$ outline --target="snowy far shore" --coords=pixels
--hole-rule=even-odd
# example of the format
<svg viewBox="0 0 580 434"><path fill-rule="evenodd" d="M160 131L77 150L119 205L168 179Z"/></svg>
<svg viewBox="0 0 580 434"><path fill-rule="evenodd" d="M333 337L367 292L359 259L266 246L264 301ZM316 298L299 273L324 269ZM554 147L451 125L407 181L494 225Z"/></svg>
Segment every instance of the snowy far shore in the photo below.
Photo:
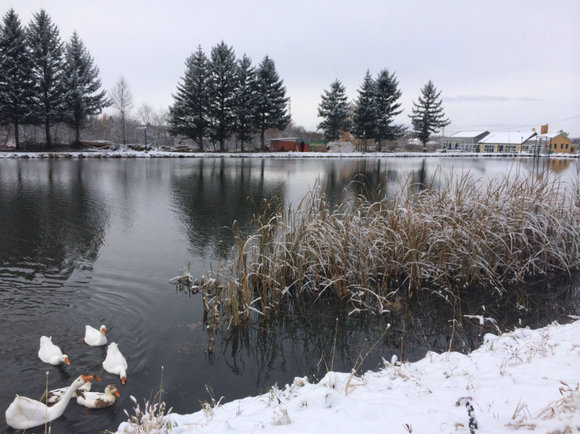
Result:
<svg viewBox="0 0 580 434"><path fill-rule="evenodd" d="M59 158L63 159L74 158L268 158L285 159L292 158L296 159L311 158L383 158L406 157L510 157L532 157L536 155L529 153L481 153L459 152L357 152L342 153L322 152L250 152L246 153L236 152L178 152L158 150L140 151L128 149L113 150L57 151L26 152L0 151L0 159L36 159ZM558 158L580 158L580 154L552 154L548 155L541 155L541 157Z"/></svg>
<svg viewBox="0 0 580 434"><path fill-rule="evenodd" d="M467 355L454 352L439 354L430 352L421 360L414 363L401 363L389 355L382 369L376 372L370 371L361 376L350 373L329 372L319 383L310 383L307 378L295 378L292 384L280 388L274 387L266 394L225 403L215 396L216 402L195 413L187 415L170 414L164 421L172 426L170 433L242 433L259 432L294 433L298 432L369 433L569 433L580 432L580 323L575 316L575 322L565 325L553 324L537 330L520 329L498 336L487 334L481 347ZM141 432L125 422L119 426L117 433Z"/></svg>

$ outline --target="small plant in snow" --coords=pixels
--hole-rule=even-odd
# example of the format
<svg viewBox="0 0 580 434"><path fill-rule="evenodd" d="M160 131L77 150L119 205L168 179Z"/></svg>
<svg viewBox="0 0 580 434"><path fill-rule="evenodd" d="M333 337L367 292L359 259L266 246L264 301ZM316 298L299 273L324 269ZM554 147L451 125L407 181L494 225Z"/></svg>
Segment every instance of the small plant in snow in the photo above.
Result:
<svg viewBox="0 0 580 434"><path fill-rule="evenodd" d="M544 419L550 419L563 413L574 414L580 407L580 383L577 383L575 387L561 381L562 386L559 389L562 398L552 403L540 411L537 418Z"/></svg>
<svg viewBox="0 0 580 434"><path fill-rule="evenodd" d="M128 434L139 434L144 433L162 434L170 432L172 428L171 422L166 421L166 416L171 415L172 407L166 410L166 403L162 401L163 385L163 376L164 368L162 365L161 370L160 390L157 392L155 401L151 401L145 400L143 410L134 396L130 395L130 398L135 405L133 409L134 414L130 415L125 409L124 412L128 419L125 423L124 432Z"/></svg>
<svg viewBox="0 0 580 434"><path fill-rule="evenodd" d="M124 411L128 419L124 428L124 432L128 434L154 433L156 434L169 433L172 428L170 421L165 421L165 417L171 413L172 408L166 411L166 403L161 401L152 403L149 401L145 401L143 410L140 406L136 398L131 395L130 398L135 405L133 409L134 414L130 415L125 409Z"/></svg>
<svg viewBox="0 0 580 434"><path fill-rule="evenodd" d="M212 418L214 413L214 410L220 406L222 401L224 397L220 397L217 401L214 396L213 389L209 386L205 384L205 388L210 397L211 402L205 401L200 403L203 411L205 415L208 420Z"/></svg>
<svg viewBox="0 0 580 434"><path fill-rule="evenodd" d="M287 425L291 424L291 420L290 419L287 411L285 408L281 408L279 412L276 409L274 412L275 419L273 422L274 425Z"/></svg>
<svg viewBox="0 0 580 434"><path fill-rule="evenodd" d="M268 401L268 406L270 406L273 404L279 404L282 402L280 398L281 391L278 387L277 383L270 388L268 395L269 403Z"/></svg>

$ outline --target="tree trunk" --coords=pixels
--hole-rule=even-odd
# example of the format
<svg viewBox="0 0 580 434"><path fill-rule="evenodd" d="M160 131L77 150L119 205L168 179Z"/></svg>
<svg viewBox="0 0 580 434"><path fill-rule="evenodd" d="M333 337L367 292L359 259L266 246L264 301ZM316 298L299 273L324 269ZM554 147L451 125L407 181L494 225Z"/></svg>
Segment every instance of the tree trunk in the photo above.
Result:
<svg viewBox="0 0 580 434"><path fill-rule="evenodd" d="M18 152L20 149L19 130L19 125L18 121L15 121L14 123L14 127L15 133L14 131L15 139L15 148Z"/></svg>
<svg viewBox="0 0 580 434"><path fill-rule="evenodd" d="M265 130L263 129L261 129L260 134L261 146L261 150L263 151L265 147L265 139L264 141Z"/></svg>
<svg viewBox="0 0 580 434"><path fill-rule="evenodd" d="M45 121L45 128L46 144L46 148L49 149L52 147L51 139L50 134L50 123L48 118L46 118Z"/></svg>
<svg viewBox="0 0 580 434"><path fill-rule="evenodd" d="M200 148L200 152L204 152L203 135L201 132L198 137L198 143Z"/></svg>
<svg viewBox="0 0 580 434"><path fill-rule="evenodd" d="M121 120L122 126L121 124L122 134L122 142L125 146L126 142L125 125L125 117L123 112L121 115Z"/></svg>
<svg viewBox="0 0 580 434"><path fill-rule="evenodd" d="M78 124L75 127L75 145L76 147L80 147L80 128Z"/></svg>

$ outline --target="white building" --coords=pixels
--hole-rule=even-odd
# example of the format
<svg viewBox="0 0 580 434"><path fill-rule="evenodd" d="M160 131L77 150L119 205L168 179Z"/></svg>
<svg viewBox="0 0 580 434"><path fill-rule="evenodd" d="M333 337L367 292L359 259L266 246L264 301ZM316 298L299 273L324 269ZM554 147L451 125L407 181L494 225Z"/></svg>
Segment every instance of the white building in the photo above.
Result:
<svg viewBox="0 0 580 434"><path fill-rule="evenodd" d="M529 145L528 141L532 138L537 135L535 131L520 132L513 131L515 132L501 132L491 133L479 141L480 148L480 152L505 152L510 153L529 152Z"/></svg>

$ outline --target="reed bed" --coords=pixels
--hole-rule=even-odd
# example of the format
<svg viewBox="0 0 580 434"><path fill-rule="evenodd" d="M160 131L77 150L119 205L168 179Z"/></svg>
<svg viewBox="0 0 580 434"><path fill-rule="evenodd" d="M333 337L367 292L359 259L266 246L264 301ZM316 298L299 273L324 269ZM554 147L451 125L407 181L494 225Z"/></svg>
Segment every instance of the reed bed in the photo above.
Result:
<svg viewBox="0 0 580 434"><path fill-rule="evenodd" d="M254 218L255 232L243 237L234 223L236 241L230 261L218 263L216 270L202 277L200 284L206 317L211 325L225 319L234 326L282 312L292 311L304 304L330 298L349 304L351 313L370 311L379 314L387 312L397 300L419 297L423 291L434 292L451 301L472 291L488 291L501 296L513 285L554 273L570 273L580 267L580 191L578 185L562 185L557 181L519 176L507 176L484 183L469 174L441 175L443 186L419 191L409 181L392 197L375 193L376 201L360 196L347 198L334 208L329 205L320 188L312 189L297 207L282 208L276 203L267 203L261 213Z"/></svg>

